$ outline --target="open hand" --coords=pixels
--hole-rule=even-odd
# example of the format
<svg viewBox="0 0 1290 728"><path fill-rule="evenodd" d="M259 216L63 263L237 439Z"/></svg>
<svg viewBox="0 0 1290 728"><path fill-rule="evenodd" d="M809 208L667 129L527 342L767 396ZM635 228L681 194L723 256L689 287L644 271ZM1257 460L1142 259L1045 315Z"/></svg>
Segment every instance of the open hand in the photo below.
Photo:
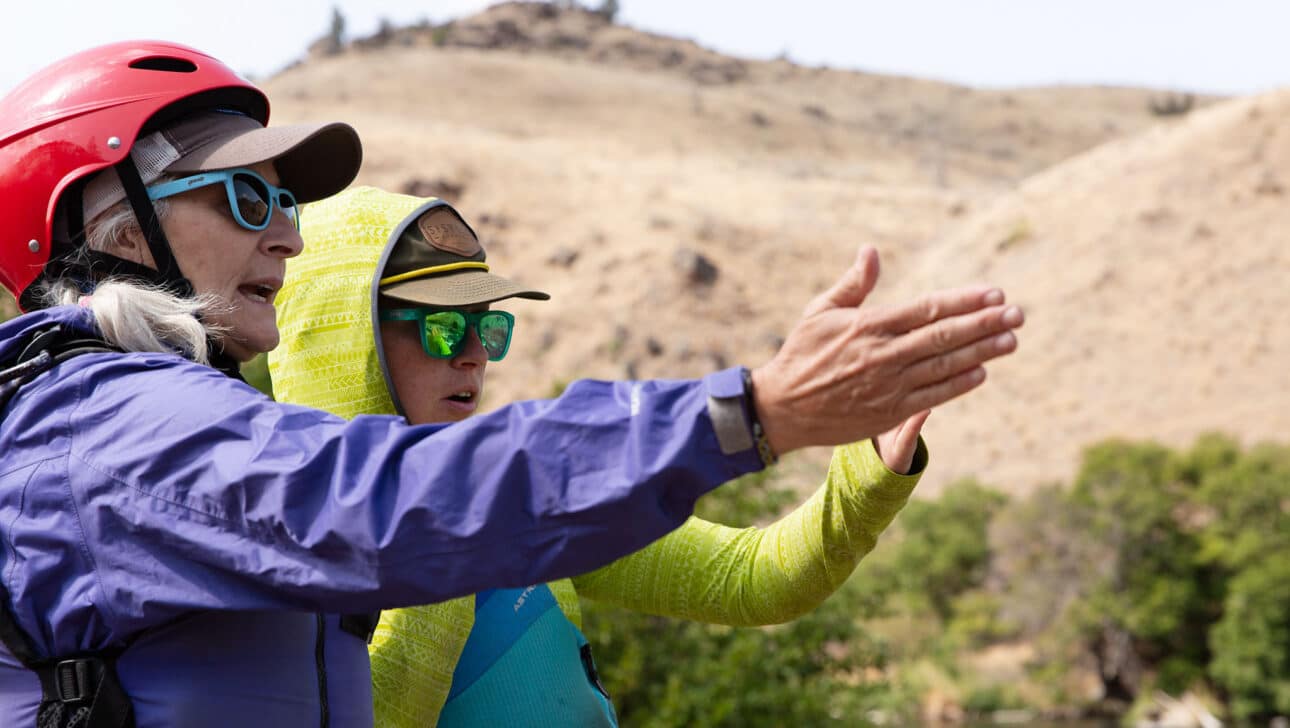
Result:
<svg viewBox="0 0 1290 728"><path fill-rule="evenodd" d="M860 307L878 279L879 265L877 251L867 246L835 285L812 301L776 356L752 372L755 404L772 449L780 454L805 446L838 444L878 436L915 415L964 394L985 382L984 362L1014 352L1018 342L1012 330L1021 326L1025 317L1020 308L1004 304L1003 291L982 285L939 291L901 305L877 308Z"/></svg>

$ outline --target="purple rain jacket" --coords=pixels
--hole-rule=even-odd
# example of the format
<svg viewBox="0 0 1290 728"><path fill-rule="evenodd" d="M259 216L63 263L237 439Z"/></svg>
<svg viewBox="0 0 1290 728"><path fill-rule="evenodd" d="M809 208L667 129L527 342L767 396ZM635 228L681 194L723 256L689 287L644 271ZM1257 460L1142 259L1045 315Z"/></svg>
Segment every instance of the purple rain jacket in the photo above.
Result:
<svg viewBox="0 0 1290 728"><path fill-rule="evenodd" d="M93 353L74 357L25 385L0 416L0 573L18 623L46 656L130 645L117 664L121 681L135 706L137 726L317 726L325 709L333 726L371 726L372 708L366 644L338 628L339 614L433 602L493 588L525 586L583 573L632 552L681 525L698 497L718 484L762 467L751 447L728 454L732 437L719 436L709 408L728 410L742 395L741 373L733 368L696 381L577 382L557 400L517 403L454 425L410 426L398 417L367 416L347 421L320 411L274 402L248 385L174 355L151 353ZM40 693L37 679L0 645L0 725L32 726ZM18 343L38 327L57 322L94 334L93 314L85 308L63 307L26 314L0 325L0 361L16 357Z"/></svg>

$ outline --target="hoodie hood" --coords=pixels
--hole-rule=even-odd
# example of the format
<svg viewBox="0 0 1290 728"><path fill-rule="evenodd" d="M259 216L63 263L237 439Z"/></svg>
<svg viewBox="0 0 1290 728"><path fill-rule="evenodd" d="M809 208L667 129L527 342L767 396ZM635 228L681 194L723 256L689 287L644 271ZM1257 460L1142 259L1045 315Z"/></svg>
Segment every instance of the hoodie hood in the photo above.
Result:
<svg viewBox="0 0 1290 728"><path fill-rule="evenodd" d="M448 204L436 198L420 198L359 186L303 208L300 231L305 242L303 253L287 261L285 284L277 297L277 319L281 335L280 345L267 356L275 397L280 401L321 409L348 419L364 414L405 414L392 393L381 344L379 327L375 326L378 284L377 276L404 229L429 209Z"/></svg>

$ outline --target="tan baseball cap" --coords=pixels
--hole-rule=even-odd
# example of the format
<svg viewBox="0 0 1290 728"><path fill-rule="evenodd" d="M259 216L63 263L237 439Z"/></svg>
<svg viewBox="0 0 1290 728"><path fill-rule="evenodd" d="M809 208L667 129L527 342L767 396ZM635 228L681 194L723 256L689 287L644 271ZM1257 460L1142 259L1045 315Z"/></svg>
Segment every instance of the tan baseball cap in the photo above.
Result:
<svg viewBox="0 0 1290 728"><path fill-rule="evenodd" d="M355 129L344 123L307 124L265 127L254 119L238 112L217 110L193 114L139 139L131 149L131 155L145 184L149 184L165 173L194 173L249 166L272 160L280 178L280 186L290 190L300 204L319 200L343 190L357 176L362 158L361 144ZM125 197L124 189L114 169L109 169L98 175L87 184L84 194L84 219L91 219Z"/></svg>
<svg viewBox="0 0 1290 728"><path fill-rule="evenodd" d="M549 294L522 286L508 279L490 273L483 248L476 234L450 205L442 204L423 211L413 224L406 225L380 274L379 291L381 295L401 302L431 306L455 307L488 303L514 297L541 300L550 299Z"/></svg>

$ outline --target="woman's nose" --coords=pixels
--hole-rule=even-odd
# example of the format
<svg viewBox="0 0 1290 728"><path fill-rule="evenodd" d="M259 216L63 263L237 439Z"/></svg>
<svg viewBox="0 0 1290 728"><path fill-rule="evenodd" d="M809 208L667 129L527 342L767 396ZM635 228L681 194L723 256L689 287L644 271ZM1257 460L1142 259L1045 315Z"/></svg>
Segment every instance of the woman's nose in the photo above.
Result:
<svg viewBox="0 0 1290 728"><path fill-rule="evenodd" d="M483 345L481 339L473 327L467 331L467 339L461 352L451 360L454 367L472 367L485 365L488 360L487 352Z"/></svg>
<svg viewBox="0 0 1290 728"><path fill-rule="evenodd" d="M303 239L293 220L280 210L275 210L269 225L263 232L268 254L279 257L288 258L297 256L303 251L304 243Z"/></svg>

